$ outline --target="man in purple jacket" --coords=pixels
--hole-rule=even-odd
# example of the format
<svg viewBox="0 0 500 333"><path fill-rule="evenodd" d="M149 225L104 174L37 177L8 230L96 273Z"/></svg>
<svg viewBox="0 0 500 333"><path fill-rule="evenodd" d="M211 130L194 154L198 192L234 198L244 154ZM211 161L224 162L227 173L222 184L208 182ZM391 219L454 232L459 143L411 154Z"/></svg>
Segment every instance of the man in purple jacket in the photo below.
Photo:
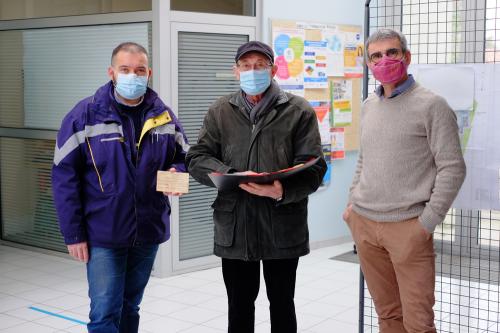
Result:
<svg viewBox="0 0 500 333"><path fill-rule="evenodd" d="M111 81L98 89L94 95L79 102L64 119L57 137L52 174L53 192L61 230L71 256L87 264L87 276L91 302L88 329L91 333L137 332L139 323L139 305L149 278L159 244L170 238L169 224L170 206L167 196L156 190L156 174L158 170L186 171L184 160L188 146L186 137L180 124L173 113L147 85L152 72L149 67L147 51L139 44L127 42L119 45L113 51L108 74Z"/></svg>

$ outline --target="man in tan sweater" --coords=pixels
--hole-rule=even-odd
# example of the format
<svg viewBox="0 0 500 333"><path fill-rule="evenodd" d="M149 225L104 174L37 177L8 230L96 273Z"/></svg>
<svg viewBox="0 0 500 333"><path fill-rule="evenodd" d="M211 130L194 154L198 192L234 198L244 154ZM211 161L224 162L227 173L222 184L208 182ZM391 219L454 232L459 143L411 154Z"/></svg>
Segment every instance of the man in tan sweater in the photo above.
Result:
<svg viewBox="0 0 500 333"><path fill-rule="evenodd" d="M465 165L461 151L456 116L444 99L419 85L406 70L412 58L405 37L399 32L388 29L381 29L372 34L366 42L366 61L374 76L381 84L371 96L364 102L361 115L361 144L357 166L350 192L349 204L343 216L349 227L356 245L362 269L379 318L379 325L381 333L426 332L436 332L433 309L434 302L435 260L432 234L436 226L443 221L465 178Z"/></svg>

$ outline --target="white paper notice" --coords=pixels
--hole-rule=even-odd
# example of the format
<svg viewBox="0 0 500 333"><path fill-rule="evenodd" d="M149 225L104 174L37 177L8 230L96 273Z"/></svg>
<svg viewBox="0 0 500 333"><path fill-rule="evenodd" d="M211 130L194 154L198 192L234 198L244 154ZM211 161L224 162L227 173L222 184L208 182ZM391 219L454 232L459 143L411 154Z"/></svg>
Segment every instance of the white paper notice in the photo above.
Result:
<svg viewBox="0 0 500 333"><path fill-rule="evenodd" d="M475 74L473 67L458 67L451 65L445 65L438 68L423 68L418 71L418 80L422 86L445 98L452 109L457 110L468 110L472 109L474 100Z"/></svg>
<svg viewBox="0 0 500 333"><path fill-rule="evenodd" d="M327 65L326 60L326 42L318 41L304 41L304 88L321 88L323 89L328 88Z"/></svg>
<svg viewBox="0 0 500 333"><path fill-rule="evenodd" d="M337 26L328 26L323 32L323 38L327 45L326 49L327 65L327 76L344 76L344 46L343 35Z"/></svg>

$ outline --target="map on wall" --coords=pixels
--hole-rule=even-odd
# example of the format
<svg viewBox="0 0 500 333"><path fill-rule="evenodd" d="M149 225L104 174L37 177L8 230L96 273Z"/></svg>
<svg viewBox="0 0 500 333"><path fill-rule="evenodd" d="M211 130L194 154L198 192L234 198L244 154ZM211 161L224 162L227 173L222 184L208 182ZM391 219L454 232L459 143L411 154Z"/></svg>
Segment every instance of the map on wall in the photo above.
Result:
<svg viewBox="0 0 500 333"><path fill-rule="evenodd" d="M414 65L409 68L419 83L445 98L450 106L456 112L462 149L467 166L467 176L459 194L453 205L454 208L471 209L500 210L500 132L498 128L500 121L500 64L465 64L463 65Z"/></svg>

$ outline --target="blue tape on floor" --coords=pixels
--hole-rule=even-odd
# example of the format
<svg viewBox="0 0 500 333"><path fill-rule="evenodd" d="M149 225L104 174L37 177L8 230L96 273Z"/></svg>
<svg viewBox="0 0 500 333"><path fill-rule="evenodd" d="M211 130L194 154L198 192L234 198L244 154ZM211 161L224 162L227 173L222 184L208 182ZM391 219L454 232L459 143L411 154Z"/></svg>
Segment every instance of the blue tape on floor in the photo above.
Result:
<svg viewBox="0 0 500 333"><path fill-rule="evenodd" d="M87 323L73 318L62 315L48 311L35 307L31 306L30 305L29 309L43 313L49 315L63 319L77 323L83 325L87 325Z"/></svg>

